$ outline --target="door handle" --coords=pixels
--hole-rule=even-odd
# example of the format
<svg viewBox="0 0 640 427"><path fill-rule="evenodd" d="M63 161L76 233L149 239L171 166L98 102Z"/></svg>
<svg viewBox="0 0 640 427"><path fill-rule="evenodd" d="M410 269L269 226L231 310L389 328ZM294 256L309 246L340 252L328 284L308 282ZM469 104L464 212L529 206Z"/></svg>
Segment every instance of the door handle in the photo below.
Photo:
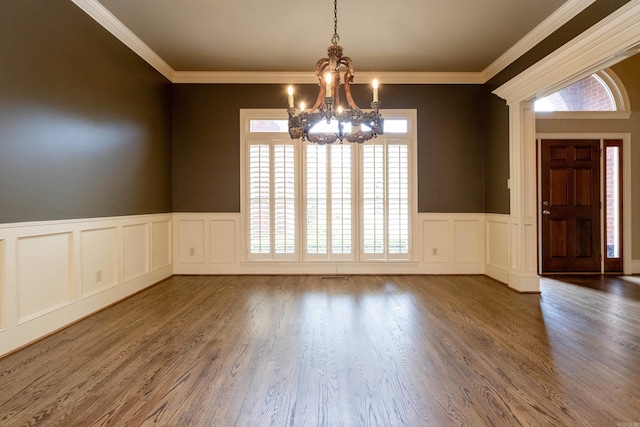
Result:
<svg viewBox="0 0 640 427"><path fill-rule="evenodd" d="M543 215L550 215L550 211L545 209L545 210L542 211Z"/></svg>

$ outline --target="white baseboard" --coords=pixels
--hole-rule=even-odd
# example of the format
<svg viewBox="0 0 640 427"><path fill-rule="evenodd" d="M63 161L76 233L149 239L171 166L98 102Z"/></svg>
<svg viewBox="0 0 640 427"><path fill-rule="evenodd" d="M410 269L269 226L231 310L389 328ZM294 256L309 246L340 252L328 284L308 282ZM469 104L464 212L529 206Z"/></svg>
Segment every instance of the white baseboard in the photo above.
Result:
<svg viewBox="0 0 640 427"><path fill-rule="evenodd" d="M484 274L498 281L508 285L509 283L509 273L507 270L493 266L488 264L485 266L485 270Z"/></svg>

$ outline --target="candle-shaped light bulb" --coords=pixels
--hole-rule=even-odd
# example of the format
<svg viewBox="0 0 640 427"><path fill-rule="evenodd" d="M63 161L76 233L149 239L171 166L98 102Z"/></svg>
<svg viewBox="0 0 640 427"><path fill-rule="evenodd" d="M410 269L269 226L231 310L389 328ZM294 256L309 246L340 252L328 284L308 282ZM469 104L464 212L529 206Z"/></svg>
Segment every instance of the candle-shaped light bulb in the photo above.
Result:
<svg viewBox="0 0 640 427"><path fill-rule="evenodd" d="M289 108L294 108L293 88L294 87L290 86L289 85L288 90L288 102Z"/></svg>
<svg viewBox="0 0 640 427"><path fill-rule="evenodd" d="M337 108L337 112L340 113L344 112L343 111L343 110L342 106L338 106Z"/></svg>
<svg viewBox="0 0 640 427"><path fill-rule="evenodd" d="M326 89L325 87L326 91L325 97L330 97L332 96L332 92L331 87L332 77L330 73L326 73L324 77L325 77Z"/></svg>
<svg viewBox="0 0 640 427"><path fill-rule="evenodd" d="M300 105L300 110L303 111L304 111L306 106L304 102L301 102Z"/></svg>
<svg viewBox="0 0 640 427"><path fill-rule="evenodd" d="M377 79L374 79L372 83L373 89L373 102L378 102L378 83Z"/></svg>

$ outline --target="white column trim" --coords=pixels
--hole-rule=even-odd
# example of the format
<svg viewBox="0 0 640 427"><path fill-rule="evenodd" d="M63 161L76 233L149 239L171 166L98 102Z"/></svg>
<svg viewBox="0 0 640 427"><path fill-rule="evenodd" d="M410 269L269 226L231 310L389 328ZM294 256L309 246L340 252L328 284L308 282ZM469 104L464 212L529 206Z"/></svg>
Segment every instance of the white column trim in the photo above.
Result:
<svg viewBox="0 0 640 427"><path fill-rule="evenodd" d="M516 105L510 105L510 143L509 147L511 195L510 200L510 215L511 225L509 235L510 244L509 287L519 292L540 292L540 281L537 271L537 253L538 249L537 230L536 186L535 155L535 115L532 102L522 102Z"/></svg>

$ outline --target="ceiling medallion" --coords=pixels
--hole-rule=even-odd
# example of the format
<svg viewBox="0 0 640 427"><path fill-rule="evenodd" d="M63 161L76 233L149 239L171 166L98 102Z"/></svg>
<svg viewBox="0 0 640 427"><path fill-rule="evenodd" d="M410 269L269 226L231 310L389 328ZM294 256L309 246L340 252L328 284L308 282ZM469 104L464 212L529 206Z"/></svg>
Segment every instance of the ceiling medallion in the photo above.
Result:
<svg viewBox="0 0 640 427"><path fill-rule="evenodd" d="M305 105L301 102L299 110L294 107L293 86L288 87L288 125L291 138L321 144L332 143L345 140L351 143L362 143L383 134L383 119L379 113L380 103L378 99L378 80L373 80L373 100L371 104L372 111L363 111L357 106L352 97L350 87L354 79L354 72L352 60L344 55L342 46L338 45L339 37L337 30L337 0L334 0L334 34L331 40L332 44L328 49L328 58L320 59L316 65L316 76L319 82L319 92L315 105L309 110L305 110ZM337 123L337 132L311 132L312 127L324 120L329 125L334 119ZM343 109L340 103L341 72L343 69L344 91L348 109ZM351 131L345 132L345 124L351 124ZM362 130L362 124L366 129Z"/></svg>

